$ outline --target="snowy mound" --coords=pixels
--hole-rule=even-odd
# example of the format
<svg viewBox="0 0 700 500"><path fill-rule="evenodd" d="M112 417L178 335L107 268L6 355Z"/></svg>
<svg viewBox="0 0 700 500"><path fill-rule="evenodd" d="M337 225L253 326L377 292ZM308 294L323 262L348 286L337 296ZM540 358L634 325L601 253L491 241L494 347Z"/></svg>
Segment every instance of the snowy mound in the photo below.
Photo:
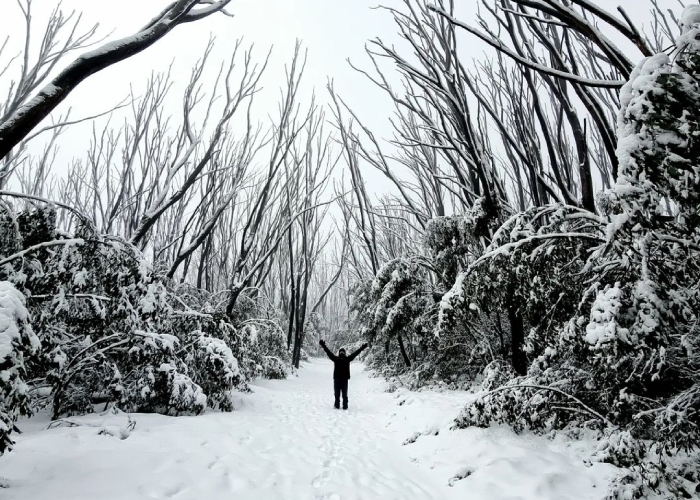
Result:
<svg viewBox="0 0 700 500"><path fill-rule="evenodd" d="M679 24L683 31L685 32L692 28L695 24L700 24L700 5L692 5L686 7L683 12L681 16Z"/></svg>

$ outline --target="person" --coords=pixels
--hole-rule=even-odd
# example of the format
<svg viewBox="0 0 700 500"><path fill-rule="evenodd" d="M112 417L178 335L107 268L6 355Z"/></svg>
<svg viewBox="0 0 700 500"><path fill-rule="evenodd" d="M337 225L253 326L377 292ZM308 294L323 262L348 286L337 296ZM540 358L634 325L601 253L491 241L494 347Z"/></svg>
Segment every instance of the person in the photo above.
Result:
<svg viewBox="0 0 700 500"><path fill-rule="evenodd" d="M362 351L368 347L368 344L363 344L358 350L347 356L345 349L341 348L337 356L327 347L324 340L320 340L319 343L326 353L329 358L333 361L334 365L333 377L334 381L334 394L335 398L334 405L335 409L340 409L340 397L342 392L343 410L348 410L348 399L347 395L348 389L348 383L350 376L350 364Z"/></svg>

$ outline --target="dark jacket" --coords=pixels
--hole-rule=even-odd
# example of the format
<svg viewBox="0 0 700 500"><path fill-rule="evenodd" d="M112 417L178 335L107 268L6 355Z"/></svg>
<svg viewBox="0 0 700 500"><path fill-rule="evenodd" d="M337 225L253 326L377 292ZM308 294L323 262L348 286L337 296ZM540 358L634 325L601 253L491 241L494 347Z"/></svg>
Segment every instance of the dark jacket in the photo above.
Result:
<svg viewBox="0 0 700 500"><path fill-rule="evenodd" d="M334 367L333 376L334 380L348 380L350 377L350 371L349 364L368 346L366 344L356 351L348 356L337 356L331 352L325 344L322 347L328 356L334 363Z"/></svg>

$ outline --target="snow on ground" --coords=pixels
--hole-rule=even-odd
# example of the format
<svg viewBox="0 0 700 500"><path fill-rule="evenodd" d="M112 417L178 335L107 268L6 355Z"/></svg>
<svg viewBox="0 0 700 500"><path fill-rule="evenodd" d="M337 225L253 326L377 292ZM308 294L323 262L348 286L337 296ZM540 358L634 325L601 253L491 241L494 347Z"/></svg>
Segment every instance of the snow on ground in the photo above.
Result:
<svg viewBox="0 0 700 500"><path fill-rule="evenodd" d="M463 392L383 392L386 383L363 372L361 364L353 364L349 391L350 411L332 409L332 363L315 359L287 381L262 381L253 387L253 394L239 396L236 412L177 418L143 414L131 415L136 427L129 431L128 415L90 416L69 419L80 426L47 429L48 422L39 417L21 423L15 450L0 458L0 475L8 487L0 490L0 500L50 499L55 500L198 499L365 499L568 500L601 499L616 468L602 464L585 467L586 446L529 435L517 436L506 428L449 430L452 421L470 395Z"/></svg>

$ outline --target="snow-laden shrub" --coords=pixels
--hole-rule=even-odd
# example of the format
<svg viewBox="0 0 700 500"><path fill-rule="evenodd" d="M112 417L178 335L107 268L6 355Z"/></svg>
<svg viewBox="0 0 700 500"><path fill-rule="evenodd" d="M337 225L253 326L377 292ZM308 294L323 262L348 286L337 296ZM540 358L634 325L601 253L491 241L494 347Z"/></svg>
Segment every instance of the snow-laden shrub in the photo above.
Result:
<svg viewBox="0 0 700 500"><path fill-rule="evenodd" d="M234 387L246 389L248 383L259 377L266 377L267 366L265 360L268 356L276 358L285 366L280 370L273 370L274 379L280 377L282 373L286 374L289 367L289 354L286 347L286 336L277 321L270 319L263 320L259 318L261 311L249 311L245 314L239 310L237 317L244 322L235 327L228 318L218 312L212 315L212 321L202 323L202 332L209 337L220 339L230 348L232 356L237 360L238 368L234 383ZM268 310L262 316L271 315Z"/></svg>
<svg viewBox="0 0 700 500"><path fill-rule="evenodd" d="M495 233L485 251L458 275L454 283L441 300L436 334L447 343L461 344L465 355L482 357L479 369L496 359L508 359L519 374L524 374L528 361L541 354L557 335L557 331L570 317L578 303L577 294L584 286L586 276L581 273L585 263L584 256L599 237L600 230L596 227L597 217L576 208L555 204L524 211L508 219Z"/></svg>
<svg viewBox="0 0 700 500"><path fill-rule="evenodd" d="M121 409L134 412L155 412L167 414L198 413L205 409L200 396L203 390L191 380L187 373L188 367L182 360L178 359L177 353L181 346L180 339L172 335L155 333L150 331L135 331L129 344L128 358L116 361L110 388L115 401ZM205 394L203 403L207 403Z"/></svg>
<svg viewBox="0 0 700 500"><path fill-rule="evenodd" d="M263 371L262 376L267 379L286 379L288 375L288 369L287 364L277 357L273 356L264 356L262 367Z"/></svg>
<svg viewBox="0 0 700 500"><path fill-rule="evenodd" d="M646 498L652 495L657 496L659 486L661 482L661 475L659 470L650 469L642 465L635 465L615 478L609 486L609 491L605 498L607 500L630 500ZM670 496L669 499L674 497Z"/></svg>
<svg viewBox="0 0 700 500"><path fill-rule="evenodd" d="M187 360L187 364L193 375L193 378L207 395L207 402L210 407L220 409L224 411L232 411L233 407L230 392L241 383L241 375L238 362L228 345L222 340L204 335L199 332L193 334L198 337L191 355Z"/></svg>
<svg viewBox="0 0 700 500"><path fill-rule="evenodd" d="M636 438L628 431L614 431L598 442L598 445L592 459L594 461L613 464L618 467L630 467L640 463L646 458L647 452L646 447L642 441Z"/></svg>
<svg viewBox="0 0 700 500"><path fill-rule="evenodd" d="M29 314L25 306L25 297L10 283L6 281L0 281L0 455L11 448L13 443L10 438L15 422L20 415L29 415L31 411L29 403L28 388L26 381L26 363L30 357L35 356L40 346L39 339L34 333L29 322Z"/></svg>
<svg viewBox="0 0 700 500"><path fill-rule="evenodd" d="M263 367L263 355L261 347L259 343L261 338L260 333L260 329L257 325L251 324L246 324L237 330L233 347L234 352L236 352L238 357L244 360L240 365L241 373L245 381L249 382L262 375Z"/></svg>
<svg viewBox="0 0 700 500"><path fill-rule="evenodd" d="M491 234L500 226L507 211L505 206L487 202L485 198L477 198L470 209L460 216L449 216L437 217L429 221L425 231L424 243L432 264L445 284L451 286L455 281L458 271L473 258L479 256L483 250L483 238L490 238Z"/></svg>
<svg viewBox="0 0 700 500"><path fill-rule="evenodd" d="M432 255L432 261L440 273L441 279L446 283L453 283L464 257L473 249L474 242L468 227L468 223L464 217L454 216L444 216L431 219L427 225L424 238L426 247Z"/></svg>
<svg viewBox="0 0 700 500"><path fill-rule="evenodd" d="M367 354L366 363L372 368L393 374L405 371L412 362L419 361L426 355L429 344L435 340L431 330L437 310L426 271L419 262L413 259L395 259L384 265L379 271L374 279L356 284L352 294L352 311L356 313L356 323L354 327L361 332L361 340L383 347L385 349L374 349Z"/></svg>
<svg viewBox="0 0 700 500"><path fill-rule="evenodd" d="M509 210L479 197L466 213L458 216L438 217L427 223L423 240L425 255L412 255L393 259L382 265L373 279L356 283L352 293L352 311L356 313L355 325L364 340L384 349L374 349L368 353L366 361L369 367L391 376L410 371L409 381L412 386L435 385L443 383L464 387L488 364L507 355L510 345L509 337L502 329L508 326L507 315L502 315L495 304L485 299L482 308L474 301L464 301L459 298L470 295L471 290L462 290L459 272L483 253L485 243ZM500 287L491 287L500 292Z"/></svg>
<svg viewBox="0 0 700 500"><path fill-rule="evenodd" d="M231 316L219 310L221 301L206 291L172 283L158 266L151 266L141 253L126 241L98 234L82 223L72 235L62 233L55 227L56 215L52 208L19 212L3 202L0 206L0 233L8 237L0 241L0 259L28 249L0 269L0 278L11 282L25 295L34 330L43 345L40 355L27 358L24 369L37 388L32 405L51 408L54 417L94 411L96 404L117 406L124 410L176 414L201 412L207 405L231 411L230 391L245 388L245 384L262 373L262 360L267 354L284 358L283 342L280 338L278 326L237 325L234 321L249 323L257 316L271 317L266 311L255 310L255 302L246 296Z"/></svg>
<svg viewBox="0 0 700 500"><path fill-rule="evenodd" d="M267 322L262 324L256 329L257 335L257 341L256 345L262 356L269 356L276 357L285 363L289 363L289 353L287 349L287 344L286 335L278 325Z"/></svg>
<svg viewBox="0 0 700 500"><path fill-rule="evenodd" d="M188 375L179 371L177 367L170 364L164 363L158 369L158 378L163 380L162 385L168 397L164 413L169 414L194 413L201 413L207 405L207 395L203 392L201 387L194 382Z"/></svg>
<svg viewBox="0 0 700 500"><path fill-rule="evenodd" d="M513 369L511 364L503 360L497 360L487 365L483 372L483 377L481 389L487 392L502 386L517 375Z"/></svg>
<svg viewBox="0 0 700 500"><path fill-rule="evenodd" d="M692 499L700 498L700 454L679 453L673 456L655 456L651 459L624 469L618 477L614 478L609 487L605 500L656 499L671 500L676 500L681 498Z"/></svg>

